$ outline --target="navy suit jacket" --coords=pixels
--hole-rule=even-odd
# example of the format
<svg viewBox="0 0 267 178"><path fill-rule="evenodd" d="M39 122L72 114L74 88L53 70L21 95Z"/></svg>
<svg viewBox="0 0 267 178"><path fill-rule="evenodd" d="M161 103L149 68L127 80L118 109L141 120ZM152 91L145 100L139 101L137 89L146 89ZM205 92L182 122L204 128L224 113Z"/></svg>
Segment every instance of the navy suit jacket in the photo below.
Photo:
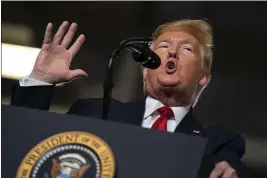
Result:
<svg viewBox="0 0 267 178"><path fill-rule="evenodd" d="M245 152L245 141L240 135L229 130L217 127L212 127L204 128L195 117L193 113L192 107L190 110L177 127L175 132L183 133L191 135L206 137L208 138L208 142L205 153L207 155L211 155L214 163L217 163L222 161L226 161L237 171L239 178L243 178L250 177L250 174L240 160ZM44 110L48 110L49 109L52 96L54 90L54 86L42 86L20 87L18 82L14 85L12 94L11 105L19 106ZM145 97L138 100L125 103L112 99L108 119L114 121L141 126L144 112L145 110ZM88 99L80 99L75 102L67 113L70 114L98 118L102 118L102 106L103 100L99 98L92 98ZM195 131L199 131L199 133L193 132Z"/></svg>

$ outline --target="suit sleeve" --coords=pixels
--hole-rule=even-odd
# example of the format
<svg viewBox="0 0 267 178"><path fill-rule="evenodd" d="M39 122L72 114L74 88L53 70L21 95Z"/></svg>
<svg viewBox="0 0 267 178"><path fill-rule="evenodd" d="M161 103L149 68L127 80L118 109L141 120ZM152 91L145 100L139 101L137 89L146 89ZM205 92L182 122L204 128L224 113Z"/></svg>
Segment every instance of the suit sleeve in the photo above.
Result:
<svg viewBox="0 0 267 178"><path fill-rule="evenodd" d="M19 82L16 82L13 86L12 96L11 101L11 105L19 106L24 107L36 109L47 110L49 110L55 86L54 85L38 86L30 86L24 87L26 86L20 86Z"/></svg>
<svg viewBox="0 0 267 178"><path fill-rule="evenodd" d="M228 162L236 171L238 175L239 178L251 178L250 173L243 163L241 162L241 158L242 158L245 152L245 140L238 134L228 130L219 128L211 128L207 129L207 134L209 141L210 146L209 147L211 150L213 157L214 162L217 163L224 161Z"/></svg>

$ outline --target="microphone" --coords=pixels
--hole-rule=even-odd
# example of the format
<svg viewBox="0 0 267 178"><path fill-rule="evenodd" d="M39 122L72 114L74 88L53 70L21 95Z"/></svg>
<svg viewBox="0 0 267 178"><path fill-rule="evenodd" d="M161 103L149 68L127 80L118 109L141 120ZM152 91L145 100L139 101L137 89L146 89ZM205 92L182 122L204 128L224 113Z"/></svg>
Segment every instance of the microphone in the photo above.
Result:
<svg viewBox="0 0 267 178"><path fill-rule="evenodd" d="M150 49L150 45L152 41L152 38L144 37L133 37L122 41L119 46L118 52L119 51L124 47L131 51L132 52L132 56L135 61L139 63L146 68L155 69L159 67L161 63L160 57Z"/></svg>
<svg viewBox="0 0 267 178"><path fill-rule="evenodd" d="M161 63L160 57L150 49L150 45L152 40L151 38L139 38L133 37L135 38L129 38L121 42L118 47L115 48L109 60L108 66L107 67L107 71L103 87L104 91L103 96L103 106L102 117L105 121L107 119L109 110L110 108L111 100L111 96L113 85L113 61L119 56L122 49L125 48L131 51L132 52L132 56L135 61L139 63L146 68L155 69L159 67Z"/></svg>
<svg viewBox="0 0 267 178"><path fill-rule="evenodd" d="M126 48L132 51L132 56L135 61L139 63L143 66L147 68L153 69L157 69L160 65L161 64L161 60L159 56L150 49L149 44L148 46L145 42L144 44L133 44L126 46Z"/></svg>

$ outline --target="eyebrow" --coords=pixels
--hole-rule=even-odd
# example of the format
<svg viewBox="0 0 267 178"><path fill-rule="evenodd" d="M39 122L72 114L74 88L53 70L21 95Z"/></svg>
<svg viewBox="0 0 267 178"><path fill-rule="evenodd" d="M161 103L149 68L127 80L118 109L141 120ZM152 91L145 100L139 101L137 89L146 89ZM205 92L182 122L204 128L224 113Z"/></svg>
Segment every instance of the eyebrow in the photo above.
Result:
<svg viewBox="0 0 267 178"><path fill-rule="evenodd" d="M178 41L182 44L189 44L193 46L194 46L194 43L191 41L184 39Z"/></svg>
<svg viewBox="0 0 267 178"><path fill-rule="evenodd" d="M156 46L157 45L164 42L169 43L173 42L172 41L171 39L166 39L156 42Z"/></svg>
<svg viewBox="0 0 267 178"><path fill-rule="evenodd" d="M179 43L184 44L189 44L193 46L194 46L195 43L189 40L185 39L179 39ZM156 42L156 46L157 45L164 42L171 43L173 40L169 38L167 39L166 39Z"/></svg>

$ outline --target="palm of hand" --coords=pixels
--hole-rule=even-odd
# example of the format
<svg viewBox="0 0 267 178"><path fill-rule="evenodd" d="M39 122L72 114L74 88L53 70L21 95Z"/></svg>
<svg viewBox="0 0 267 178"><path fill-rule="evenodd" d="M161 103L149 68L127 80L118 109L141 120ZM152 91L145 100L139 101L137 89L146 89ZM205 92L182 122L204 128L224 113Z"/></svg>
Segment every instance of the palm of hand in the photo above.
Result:
<svg viewBox="0 0 267 178"><path fill-rule="evenodd" d="M71 52L65 49L61 46L56 44L53 44L49 45L43 45L43 46L37 58L37 60L34 67L34 71L39 74L45 76L45 75L49 77L53 78L53 83L58 82L56 81L66 82L70 73L71 73L71 70L69 69L72 57L72 56ZM45 73L41 72L43 71L47 71Z"/></svg>
<svg viewBox="0 0 267 178"><path fill-rule="evenodd" d="M84 36L80 35L76 41L68 50L66 49L72 40L74 34L76 30L76 24L72 24L66 34L65 33L68 27L68 22L63 22L53 39L52 38L52 24L48 24L45 35L43 44L36 61L34 67L30 76L35 79L54 84L71 81L75 78L84 76L87 77L87 74L83 71L79 69L74 70L70 70L70 65L73 58L78 51L84 41Z"/></svg>

